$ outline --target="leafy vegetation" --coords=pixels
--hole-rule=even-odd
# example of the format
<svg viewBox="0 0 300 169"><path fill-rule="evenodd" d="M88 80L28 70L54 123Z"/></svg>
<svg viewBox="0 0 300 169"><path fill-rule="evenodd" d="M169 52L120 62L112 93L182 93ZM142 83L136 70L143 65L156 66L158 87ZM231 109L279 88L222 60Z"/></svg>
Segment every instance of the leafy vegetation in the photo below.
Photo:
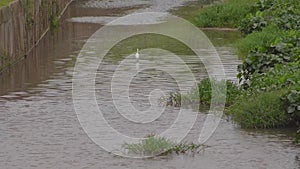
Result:
<svg viewBox="0 0 300 169"><path fill-rule="evenodd" d="M263 17L263 13L259 11L257 11L254 16L252 13L248 13L246 16L246 19L243 19L240 24L239 26L239 30L244 33L247 34L249 34L255 31L261 31L263 27L266 27L267 23Z"/></svg>
<svg viewBox="0 0 300 169"><path fill-rule="evenodd" d="M153 135L149 135L146 139L141 142L142 143L132 144L124 143L123 146L126 149L131 153L148 156L159 155L166 155L174 153L178 154L183 153L190 152L188 151L194 152L202 146L197 144L192 143L190 144L186 144L182 143L178 144L175 143L170 140L163 137L158 137Z"/></svg>
<svg viewBox="0 0 300 169"><path fill-rule="evenodd" d="M241 22L239 26L239 30L247 36L239 43L238 48L241 54L248 55L247 51L256 50L259 48L262 50L269 47L274 43L278 42L282 39L287 36L292 32L292 34L299 34L300 17L299 2L296 0L262 0L256 2L252 7L252 12L248 13L246 17Z"/></svg>
<svg viewBox="0 0 300 169"><path fill-rule="evenodd" d="M265 72L269 69L273 67L277 64L285 64L298 61L300 57L300 32L294 30L290 30L289 35L289 36L282 38L276 39L272 44L264 46L262 46L259 48L250 51L250 52L245 61L239 68L240 73L239 74L239 78L241 78L241 80L249 80L254 72L260 73L264 73Z"/></svg>
<svg viewBox="0 0 300 169"><path fill-rule="evenodd" d="M299 27L300 20L299 9L299 1L297 0L258 0L252 7L252 12L248 13L246 18L242 20L240 25L239 28L242 32L247 34L251 33L255 31L261 31L263 26L264 27L274 23L281 27L283 29L298 29Z"/></svg>
<svg viewBox="0 0 300 169"><path fill-rule="evenodd" d="M300 82L300 31L299 27L300 11L300 6L297 0L266 0L259 1L251 8L253 9L241 23L239 28L246 36L240 43L240 53L246 53L247 55L243 63L238 68L239 72L238 77L240 79L243 96L229 109L233 115L233 119L239 123L242 127L251 128L268 128L283 127L291 125L299 126L300 118L299 108L300 102L299 90Z"/></svg>
<svg viewBox="0 0 300 169"><path fill-rule="evenodd" d="M279 64L277 64L263 73L254 72L252 75L251 81L250 82L244 83L242 87L250 94L252 93L264 91L268 91L284 89L295 89L295 86L299 86L300 82L300 66L299 61L297 62L292 62L285 65Z"/></svg>
<svg viewBox="0 0 300 169"><path fill-rule="evenodd" d="M300 89L298 88L299 89L289 91L289 92L282 96L281 99L282 99L285 106L285 108L287 112L292 118L296 124L297 125L299 126L300 118L300 104L299 106L300 100Z"/></svg>

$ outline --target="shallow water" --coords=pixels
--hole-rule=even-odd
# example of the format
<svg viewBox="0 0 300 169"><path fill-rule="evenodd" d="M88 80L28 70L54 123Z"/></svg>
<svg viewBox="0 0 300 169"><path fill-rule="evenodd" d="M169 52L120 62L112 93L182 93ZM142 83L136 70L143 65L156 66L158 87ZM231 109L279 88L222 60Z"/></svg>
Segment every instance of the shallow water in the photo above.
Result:
<svg viewBox="0 0 300 169"><path fill-rule="evenodd" d="M78 2L72 5L64 17L62 28L57 35L49 33L27 59L19 63L14 67L0 75L0 164L1 168L109 168L161 168L178 169L185 168L190 169L194 168L213 169L221 168L232 169L264 169L268 168L277 169L296 169L300 167L300 162L298 158L300 154L299 147L293 144L290 132L285 130L267 130L263 131L249 130L241 130L228 119L224 117L215 133L206 144L210 146L198 154L193 154L165 157L159 157L152 159L129 159L116 156L105 151L91 140L84 131L78 120L73 106L72 95L72 81L73 71L77 55L85 42L102 25L90 21L90 16L96 16L115 17L136 11L151 10L164 11L170 8L169 4L179 5L185 0L170 1L131 1L124 6L124 1L106 1L86 0L82 3ZM122 44L106 57L107 58L97 73L96 91L98 103L104 111L104 116L111 125L120 132L135 137L142 137L151 133L159 133L167 129L172 124L178 113L178 108L167 107L165 112L156 120L147 124L139 124L130 122L118 114L111 101L110 85L113 71L123 59L127 57L129 52L134 53L135 47L121 52ZM149 106L148 96L151 91L158 88L168 91L177 90L178 86L172 77L159 71L148 70L140 73L132 80L130 95L133 105L139 110L146 110ZM232 37L232 42L239 36L232 32L206 32L215 45L224 65L228 79L235 80L236 66L239 62L227 39ZM191 68L199 80L207 75L204 68L197 58L182 55L185 61ZM194 141L198 139L206 114L199 113L195 124L185 140ZM124 44L131 44L139 39L133 40ZM133 70L137 66L132 62ZM80 18L75 23L73 18ZM176 44L169 44L181 49ZM150 40L147 45L152 45ZM115 54L119 56L110 57Z"/></svg>

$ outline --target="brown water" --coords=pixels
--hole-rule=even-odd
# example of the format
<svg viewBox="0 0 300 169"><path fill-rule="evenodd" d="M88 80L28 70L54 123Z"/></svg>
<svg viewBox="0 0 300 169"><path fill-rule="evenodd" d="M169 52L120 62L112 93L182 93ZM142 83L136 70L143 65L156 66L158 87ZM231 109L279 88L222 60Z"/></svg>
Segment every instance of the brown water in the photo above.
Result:
<svg viewBox="0 0 300 169"><path fill-rule="evenodd" d="M146 8L146 11L164 11L170 8L170 4L176 6L185 1L177 0L167 0L162 2L153 0L149 1L132 1L126 3L120 0L108 1L84 0L86 1L74 3L65 14L60 31L56 35L49 33L27 59L0 75L0 168L10 169L23 168L126 168L131 169L135 168L172 169L191 168L216 169L222 168L231 169L298 169L300 165L299 158L300 154L299 147L293 144L290 132L283 130L250 131L240 129L225 117L211 139L206 143L209 147L198 154L173 156L164 158L144 159L129 159L116 156L106 152L91 140L82 129L73 107L72 96L72 74L77 55L85 42L93 33L101 27L101 23L108 21L114 17L130 13L136 10L141 11ZM144 136L150 133L158 133L168 128L175 118L177 110L169 107L166 114L150 124L137 125L119 116L109 102L110 95L107 91L106 85L110 85L111 74L110 70L118 65L120 58L113 58L105 62L97 77L97 95L99 103L107 106L105 116L112 126L116 129L131 136ZM173 90L178 88L170 76L159 76L161 72L151 70L142 73L133 80L131 95L135 106L141 109L145 109L149 106L145 97L153 88L162 87L166 90ZM235 80L236 66L239 62L236 58L230 45L227 41L232 37L232 43L239 35L233 32L207 32L214 43L224 63L228 79ZM206 76L205 70L198 61L192 57L186 57L185 60L199 79ZM205 115L200 113L194 126L185 140L193 141L198 138Z"/></svg>

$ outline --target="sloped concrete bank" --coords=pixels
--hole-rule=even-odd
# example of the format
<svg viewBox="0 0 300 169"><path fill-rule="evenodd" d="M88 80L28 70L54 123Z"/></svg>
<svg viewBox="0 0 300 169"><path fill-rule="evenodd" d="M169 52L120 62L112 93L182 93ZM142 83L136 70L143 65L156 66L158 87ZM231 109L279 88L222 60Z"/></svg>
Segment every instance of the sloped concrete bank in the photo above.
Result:
<svg viewBox="0 0 300 169"><path fill-rule="evenodd" d="M36 45L45 34L48 31L52 28L54 29L59 25L58 19L68 6L73 0L15 0L7 6L0 8L0 72L12 64L25 57L30 50Z"/></svg>

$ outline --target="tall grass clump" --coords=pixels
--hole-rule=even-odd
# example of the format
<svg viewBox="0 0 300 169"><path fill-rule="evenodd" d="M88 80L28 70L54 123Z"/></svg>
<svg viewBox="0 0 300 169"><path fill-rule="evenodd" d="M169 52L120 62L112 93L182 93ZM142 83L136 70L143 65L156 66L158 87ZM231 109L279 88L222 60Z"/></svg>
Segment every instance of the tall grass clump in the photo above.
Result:
<svg viewBox="0 0 300 169"><path fill-rule="evenodd" d="M246 15L248 13L251 11L251 6L254 4L255 0L228 0L222 3L214 3L199 10L198 14L194 16L194 22L197 26L202 27L226 27L237 28L238 26L238 21L242 20Z"/></svg>
<svg viewBox="0 0 300 169"><path fill-rule="evenodd" d="M124 142L123 146L129 153L133 153L138 155L147 156L164 155L168 155L173 153L177 153L175 154L190 152L188 151L194 152L202 146L197 144L192 143L188 144L184 143L177 144L174 142L164 137L159 137L154 135L150 135L140 143L133 144L125 143Z"/></svg>
<svg viewBox="0 0 300 169"><path fill-rule="evenodd" d="M186 96L187 99L188 97L191 103L195 102L199 102L202 105L207 105L207 106L211 104L212 96L212 87L214 87L216 94L214 99L218 103L216 104L221 103L225 100L225 105L227 106L231 105L239 94L239 90L237 86L232 82L228 80L224 81L225 80L220 81L214 80L208 79L210 78L206 78L202 80L194 87L192 89ZM226 91L225 96L221 93L225 91Z"/></svg>
<svg viewBox="0 0 300 169"><path fill-rule="evenodd" d="M143 155L156 155L164 153L170 149L175 146L175 143L163 137L156 137L152 135L150 136L149 136L144 140L140 143L132 144L125 143L124 142L123 147L128 150L132 153Z"/></svg>
<svg viewBox="0 0 300 169"><path fill-rule="evenodd" d="M238 95L239 95L240 91L237 85L230 81L226 80L227 81L222 81L212 80L208 78L205 78L195 85L190 91L185 94L182 94L178 92L172 92L162 99L163 102L167 105L175 106L175 107L191 105L200 105L207 108L210 106L212 99L212 88L216 89L215 90L214 101L217 104L223 104L224 100L225 101L225 105L228 106L234 103L235 99L237 99ZM222 92L226 91L226 93Z"/></svg>
<svg viewBox="0 0 300 169"><path fill-rule="evenodd" d="M239 100L232 106L230 107L228 111L231 112L234 121L235 121L243 128L276 128L283 127L287 126L290 122L290 117L285 111L284 106L281 100L282 91L278 91L274 92L262 92L255 95L250 96L246 96Z"/></svg>

